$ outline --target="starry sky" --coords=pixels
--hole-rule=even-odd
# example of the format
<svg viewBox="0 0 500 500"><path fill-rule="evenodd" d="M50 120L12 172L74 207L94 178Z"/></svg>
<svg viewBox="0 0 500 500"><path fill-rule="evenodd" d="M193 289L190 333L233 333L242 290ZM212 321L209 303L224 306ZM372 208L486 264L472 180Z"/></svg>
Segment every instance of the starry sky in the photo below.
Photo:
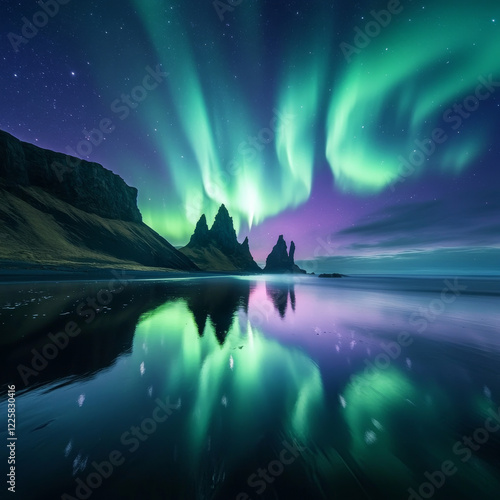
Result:
<svg viewBox="0 0 500 500"><path fill-rule="evenodd" d="M280 233L297 244L296 257L308 271L379 273L500 273L500 141L500 3L496 0L373 1L181 0L51 0L47 2L0 0L1 61L0 128L27 142L103 164L139 190L138 202L144 221L175 245L186 244L202 212L211 222L221 202L227 206L234 220L240 241L248 234L252 253L258 262L264 261Z"/></svg>

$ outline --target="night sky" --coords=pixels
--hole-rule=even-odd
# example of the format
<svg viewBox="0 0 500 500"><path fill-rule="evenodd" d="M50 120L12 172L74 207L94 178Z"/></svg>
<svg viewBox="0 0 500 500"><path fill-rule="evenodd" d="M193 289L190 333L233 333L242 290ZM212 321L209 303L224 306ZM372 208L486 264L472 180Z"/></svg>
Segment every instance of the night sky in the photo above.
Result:
<svg viewBox="0 0 500 500"><path fill-rule="evenodd" d="M240 240L249 235L251 252L262 263L281 233L297 245L296 259L316 259L320 265L305 264L307 270L371 273L498 273L500 260L500 3L496 0L371 1L181 0L48 0L45 11L36 1L0 1L1 61L0 128L25 141L101 163L139 190L139 205L144 221L175 245L186 244L201 213L206 213L210 224L220 204L225 203L235 222Z"/></svg>

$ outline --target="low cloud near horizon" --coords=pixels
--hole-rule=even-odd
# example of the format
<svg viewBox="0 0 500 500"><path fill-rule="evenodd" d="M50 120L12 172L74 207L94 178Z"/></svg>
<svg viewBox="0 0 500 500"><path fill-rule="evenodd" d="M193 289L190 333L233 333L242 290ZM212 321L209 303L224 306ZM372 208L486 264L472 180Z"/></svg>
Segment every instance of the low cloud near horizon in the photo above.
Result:
<svg viewBox="0 0 500 500"><path fill-rule="evenodd" d="M439 249L372 256L325 256L314 260L302 261L297 261L297 264L308 272L323 273L339 272L345 274L384 274L459 275L463 274L494 275L500 275L500 247L493 248L487 247L478 247L476 248L443 248Z"/></svg>
<svg viewBox="0 0 500 500"><path fill-rule="evenodd" d="M384 208L362 219L357 223L334 234L332 240L340 244L339 249L359 253L366 249L366 255L374 253L400 250L405 251L431 250L442 248L471 248L500 246L500 198L497 191L482 191L466 197L452 197L436 200L392 205Z"/></svg>
<svg viewBox="0 0 500 500"><path fill-rule="evenodd" d="M467 197L455 196L418 202L392 204L363 217L351 226L328 236L329 247L322 248L316 260L298 262L309 272L336 272L356 274L485 274L500 275L500 198L494 190L471 192Z"/></svg>

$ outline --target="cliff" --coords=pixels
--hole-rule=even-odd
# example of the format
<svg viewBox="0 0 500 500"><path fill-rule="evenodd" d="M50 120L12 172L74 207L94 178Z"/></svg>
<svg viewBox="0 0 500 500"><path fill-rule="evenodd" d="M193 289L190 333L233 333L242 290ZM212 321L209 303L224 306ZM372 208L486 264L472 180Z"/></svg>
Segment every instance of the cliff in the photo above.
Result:
<svg viewBox="0 0 500 500"><path fill-rule="evenodd" d="M216 216L212 226L209 230L204 213L196 224L195 230L188 244L179 250L190 259L201 269L207 271L234 272L262 272L250 253L248 237L242 243L238 242L232 219L223 203Z"/></svg>
<svg viewBox="0 0 500 500"><path fill-rule="evenodd" d="M133 222L141 222L142 218L137 205L137 189L127 185L122 178L98 164L48 150L20 141L4 131L0 131L0 177L11 189L17 187L37 187L59 199L81 210L107 218Z"/></svg>
<svg viewBox="0 0 500 500"><path fill-rule="evenodd" d="M89 162L37 147L20 141L6 132L0 131L0 264L6 265L10 261L54 265L85 265L108 267L153 267L189 271L199 268L157 233L143 223L137 204L137 190L127 185L122 178L98 164Z"/></svg>

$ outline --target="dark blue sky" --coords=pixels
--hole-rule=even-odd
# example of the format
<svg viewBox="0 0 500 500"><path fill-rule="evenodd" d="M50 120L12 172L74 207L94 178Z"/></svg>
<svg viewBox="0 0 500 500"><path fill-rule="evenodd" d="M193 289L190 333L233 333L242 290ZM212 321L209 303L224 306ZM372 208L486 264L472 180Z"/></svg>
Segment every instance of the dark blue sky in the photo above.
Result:
<svg viewBox="0 0 500 500"><path fill-rule="evenodd" d="M0 97L0 127L23 140L104 164L139 189L139 205L145 221L174 244L185 244L202 212L211 220L221 202L227 205L242 238L249 234L251 250L259 261L264 259L280 233L296 242L298 259L320 258L323 269L345 265L350 273L382 263L386 271L498 272L500 238L498 194L499 190L500 76L500 5L495 1L386 1L332 2L243 0L231 9L226 2L146 0L53 2L40 5L33 1L1 2L2 90Z"/></svg>

